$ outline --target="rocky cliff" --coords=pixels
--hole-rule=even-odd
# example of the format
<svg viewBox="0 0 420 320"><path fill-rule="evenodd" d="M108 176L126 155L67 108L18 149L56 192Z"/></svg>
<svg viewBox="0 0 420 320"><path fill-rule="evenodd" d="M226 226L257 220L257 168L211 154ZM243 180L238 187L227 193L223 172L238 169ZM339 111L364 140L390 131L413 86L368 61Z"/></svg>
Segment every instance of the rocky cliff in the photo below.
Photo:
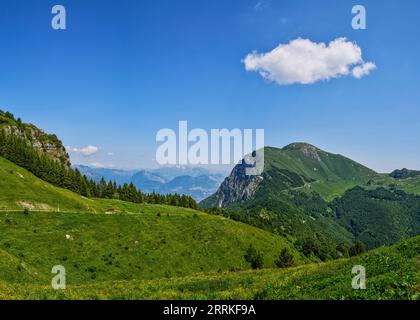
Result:
<svg viewBox="0 0 420 320"><path fill-rule="evenodd" d="M5 134L13 134L26 140L28 144L42 152L46 153L51 158L61 162L64 166L70 167L70 159L61 141L53 134L48 134L43 131L32 124L23 123L18 117L16 120L12 113L0 110L0 130L4 130Z"/></svg>

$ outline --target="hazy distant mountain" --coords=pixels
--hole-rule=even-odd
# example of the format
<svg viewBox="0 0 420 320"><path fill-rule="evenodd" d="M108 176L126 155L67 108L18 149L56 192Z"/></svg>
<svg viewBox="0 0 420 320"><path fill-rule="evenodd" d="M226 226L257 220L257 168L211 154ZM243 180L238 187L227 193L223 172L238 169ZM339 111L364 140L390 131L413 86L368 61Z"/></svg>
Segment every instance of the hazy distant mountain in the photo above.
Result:
<svg viewBox="0 0 420 320"><path fill-rule="evenodd" d="M224 175L211 173L207 170L202 168L167 167L150 171L143 170L133 175L132 180L133 183L144 192L156 192L161 194L176 193L189 195L199 201L213 194L218 188L224 179Z"/></svg>
<svg viewBox="0 0 420 320"><path fill-rule="evenodd" d="M170 167L164 167L156 169L150 170L150 172L154 173L162 177L168 181L169 181L177 177L184 176L196 177L206 175L211 175L212 173L204 168L199 167L181 166L174 166Z"/></svg>
<svg viewBox="0 0 420 320"><path fill-rule="evenodd" d="M166 167L148 170L126 170L103 168L93 168L88 166L78 165L73 167L75 167L88 177L98 181L103 177L107 181L115 181L119 184L134 182L132 183L144 192L154 192L162 194L175 193L190 195L195 199L199 201L207 197L216 192L225 176L220 173L213 173L203 168L195 167Z"/></svg>
<svg viewBox="0 0 420 320"><path fill-rule="evenodd" d="M144 192L152 192L154 191L160 193L160 188L168 181L159 175L151 172L149 171L143 170L136 173L132 176L131 182L133 182L135 186L136 186Z"/></svg>
<svg viewBox="0 0 420 320"><path fill-rule="evenodd" d="M183 176L177 177L162 186L159 193L175 193L186 194L191 196L197 200L201 200L209 196L215 192L218 188L223 180L224 177L220 175L202 175L197 177L187 176Z"/></svg>
<svg viewBox="0 0 420 320"><path fill-rule="evenodd" d="M134 170L122 170L118 169L100 168L93 168L88 166L80 165L75 165L74 168L78 168L82 174L86 175L89 178L93 179L98 182L103 177L107 181L114 181L118 184L130 183L133 175L138 171Z"/></svg>

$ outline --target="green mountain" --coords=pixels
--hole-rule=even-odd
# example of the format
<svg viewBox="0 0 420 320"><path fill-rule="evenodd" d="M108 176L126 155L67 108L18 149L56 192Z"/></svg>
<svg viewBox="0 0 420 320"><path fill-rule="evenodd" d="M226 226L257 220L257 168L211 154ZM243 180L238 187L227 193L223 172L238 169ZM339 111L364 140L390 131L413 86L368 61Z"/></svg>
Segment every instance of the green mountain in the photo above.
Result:
<svg viewBox="0 0 420 320"><path fill-rule="evenodd" d="M408 192L408 183L411 179L398 181L387 175L381 175L343 156L329 153L306 143L294 143L282 149L266 147L265 152L265 167L261 176L246 176L245 172L247 165L243 163L237 165L215 194L201 203L204 208L220 207L226 210L223 214L237 220L245 222L284 236L288 236L302 252L313 253L323 260L343 254L341 249L351 243L361 240L370 248L393 243L403 238L420 234L419 218L420 198ZM407 193L397 188L401 185Z"/></svg>
<svg viewBox="0 0 420 320"><path fill-rule="evenodd" d="M245 176L246 164L239 164L233 169L232 173L224 182L216 194L202 202L203 207L210 207L214 206L227 207L229 204L258 197L262 190L280 194L288 190L297 190L305 192L317 192L328 201L341 195L347 190L355 186L366 183L370 180L379 176L376 172L358 163L343 156L326 152L306 143L293 143L281 149L269 147L264 148L265 166L261 176Z"/></svg>

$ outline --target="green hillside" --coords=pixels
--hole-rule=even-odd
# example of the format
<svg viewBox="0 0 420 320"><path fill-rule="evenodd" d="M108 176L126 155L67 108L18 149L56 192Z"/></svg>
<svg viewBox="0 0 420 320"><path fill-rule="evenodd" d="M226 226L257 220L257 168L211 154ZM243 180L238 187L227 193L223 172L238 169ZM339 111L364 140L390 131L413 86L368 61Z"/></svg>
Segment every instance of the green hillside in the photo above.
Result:
<svg viewBox="0 0 420 320"><path fill-rule="evenodd" d="M189 209L172 206L133 203L109 199L88 199L64 189L55 187L41 180L22 168L0 157L0 283L0 297L8 297L4 288L4 284L13 285L27 283L39 285L51 283L51 268L55 265L65 265L69 283L84 284L106 281L141 280L185 276L201 272L212 273L249 269L250 265L244 259L245 252L251 244L264 255L264 265L272 268L277 255L286 246L294 256L297 263L304 261L290 242L283 238L260 229L224 218Z"/></svg>
<svg viewBox="0 0 420 320"><path fill-rule="evenodd" d="M399 189L409 193L420 195L420 177L415 177L411 178L406 178L408 179L394 181L387 186L398 188L396 189Z"/></svg>
<svg viewBox="0 0 420 320"><path fill-rule="evenodd" d="M35 299L218 299L263 299L267 300L316 299L320 300L329 299L339 300L346 299L405 299L420 300L420 270L419 266L420 236L402 241L395 245L374 250L364 255L348 259L342 259L326 263L309 265L286 269L269 269L254 271L246 271L215 274L201 274L169 279L107 281L103 282L99 281L81 285L69 285L66 290L58 292L51 289L48 285L26 284L12 284L0 280L0 298ZM351 271L355 265L365 266L367 278L366 290L354 290L351 285L354 275Z"/></svg>
<svg viewBox="0 0 420 320"><path fill-rule="evenodd" d="M70 211L74 212L81 211L99 211L101 206L94 201L83 197L65 189L58 188L36 177L26 170L5 159L0 157L0 210L20 210L26 208L33 210L59 211Z"/></svg>
<svg viewBox="0 0 420 320"><path fill-rule="evenodd" d="M379 188L372 190L366 190L360 187L356 187L346 192L344 196L336 199L330 204L330 206L338 222L352 233L357 240L361 240L369 248L374 248L383 245L389 245L402 239L420 234L420 196L412 195L396 189L391 190L383 188Z"/></svg>
<svg viewBox="0 0 420 320"><path fill-rule="evenodd" d="M167 206L147 205L138 205L138 214L49 213L33 212L27 215L20 213L3 213L0 217L0 255L9 258L0 264L1 279L24 283L31 274L35 283L44 283L50 276L52 265L62 265L66 267L69 283L78 284L100 281L165 278L176 276L183 276L200 272L217 272L233 270L243 270L251 268L243 257L250 243L265 255L265 266L274 267L274 260L282 248L287 247L296 255L296 261L300 260L299 255L288 241L265 231L221 217L212 216L193 210ZM23 264L38 273L28 272L26 268L20 268L18 274L16 265ZM11 271L13 276L7 276Z"/></svg>
<svg viewBox="0 0 420 320"><path fill-rule="evenodd" d="M1 157L0 158L0 213L10 211L17 210L21 211L26 208L33 211L56 212L71 212L76 213L81 212L104 213L117 213L121 212L136 213L141 212L139 205L134 203L111 199L97 199L87 198L63 188L56 187L36 177L28 171ZM146 205L141 208L148 207Z"/></svg>
<svg viewBox="0 0 420 320"><path fill-rule="evenodd" d="M269 147L265 148L265 170L268 175L272 172L285 171L295 173L302 177L302 183L295 183L290 187L303 191L316 192L328 200L332 199L344 193L344 191L354 186L365 183L378 175L374 171L358 163L343 156L326 152L306 143L293 143L282 149L274 148ZM272 181L273 184L279 184L278 181Z"/></svg>

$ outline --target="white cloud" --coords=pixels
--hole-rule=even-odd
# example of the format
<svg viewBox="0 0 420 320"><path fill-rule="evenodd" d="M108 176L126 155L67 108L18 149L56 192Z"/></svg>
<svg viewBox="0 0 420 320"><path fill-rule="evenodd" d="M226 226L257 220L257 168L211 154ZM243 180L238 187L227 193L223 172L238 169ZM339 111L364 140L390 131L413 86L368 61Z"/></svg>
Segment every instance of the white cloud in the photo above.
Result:
<svg viewBox="0 0 420 320"><path fill-rule="evenodd" d="M105 165L99 162L94 162L89 164L91 165L89 166L96 168L105 168Z"/></svg>
<svg viewBox="0 0 420 320"><path fill-rule="evenodd" d="M80 154L84 156L90 156L95 154L99 152L99 148L95 146L89 145L88 146L81 148L73 148L69 146L68 145L67 150L71 152Z"/></svg>
<svg viewBox="0 0 420 320"><path fill-rule="evenodd" d="M257 71L265 78L271 81L274 81L280 85L288 85L296 83L303 84L312 84L318 81L345 76L350 74L359 79L376 68L375 64L371 62L365 63L362 58L362 50L357 44L347 40L346 38L338 38L332 41L327 45L324 43L317 43L307 39L298 38L289 42L288 44L281 44L270 52L260 54L256 52L251 53L246 56L243 62L247 71Z"/></svg>
<svg viewBox="0 0 420 320"><path fill-rule="evenodd" d="M254 6L254 10L259 11L263 10L269 7L270 5L270 1L265 0L261 0L257 2Z"/></svg>
<svg viewBox="0 0 420 320"><path fill-rule="evenodd" d="M376 69L376 65L373 63L370 62L354 67L352 71L352 75L356 78L359 79L366 75L369 75L371 71Z"/></svg>
<svg viewBox="0 0 420 320"><path fill-rule="evenodd" d="M114 154L113 152L108 152L107 155L111 157L115 155Z"/></svg>

